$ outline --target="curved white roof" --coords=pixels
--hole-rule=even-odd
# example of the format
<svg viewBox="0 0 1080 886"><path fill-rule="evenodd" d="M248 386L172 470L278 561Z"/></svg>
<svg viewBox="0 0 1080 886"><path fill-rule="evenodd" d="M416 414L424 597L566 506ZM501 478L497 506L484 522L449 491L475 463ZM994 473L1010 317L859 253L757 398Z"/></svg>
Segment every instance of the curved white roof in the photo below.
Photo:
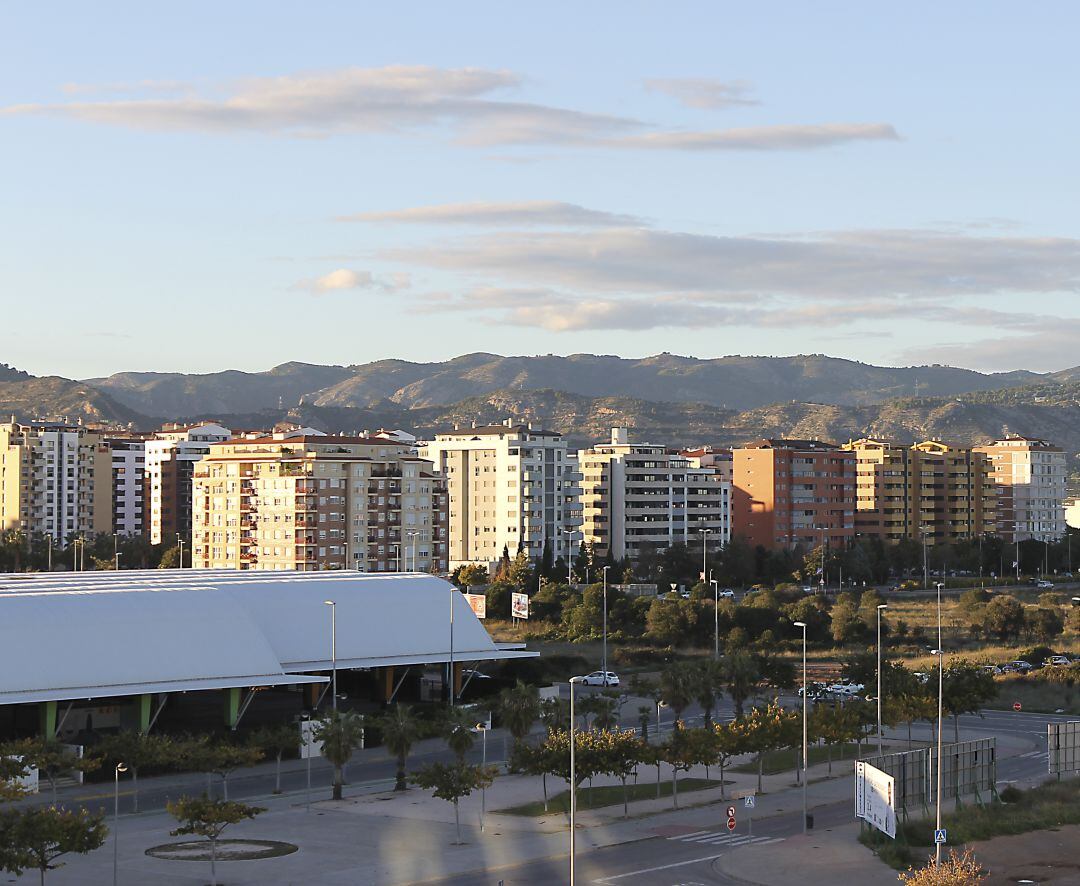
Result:
<svg viewBox="0 0 1080 886"><path fill-rule="evenodd" d="M423 573L378 575L349 572L235 572L192 570L133 571L0 576L0 704L174 691L324 681L303 672L331 668L331 611L324 601L334 600L337 625L337 665L343 669L444 662L489 660L536 655L497 647L454 585ZM453 648L451 654L450 603L454 605Z"/></svg>

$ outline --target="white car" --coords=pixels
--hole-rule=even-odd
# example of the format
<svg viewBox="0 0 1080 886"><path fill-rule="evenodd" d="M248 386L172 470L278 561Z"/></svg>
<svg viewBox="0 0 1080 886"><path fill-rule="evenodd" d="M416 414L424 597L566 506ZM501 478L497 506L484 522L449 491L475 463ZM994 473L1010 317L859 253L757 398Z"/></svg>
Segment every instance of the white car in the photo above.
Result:
<svg viewBox="0 0 1080 886"><path fill-rule="evenodd" d="M1054 589L1054 582L1047 580L1041 580L1036 583L1036 588L1041 589Z"/></svg>
<svg viewBox="0 0 1080 886"><path fill-rule="evenodd" d="M1047 659L1046 664L1050 666L1059 666L1068 667L1072 663L1068 656L1062 655L1053 655Z"/></svg>
<svg viewBox="0 0 1080 886"><path fill-rule="evenodd" d="M864 684L854 683L836 683L828 686L828 691L835 695L846 697L855 697L866 688Z"/></svg>
<svg viewBox="0 0 1080 886"><path fill-rule="evenodd" d="M613 672L595 671L585 676L576 678L576 681L583 685L592 686L605 686L616 687L620 685L620 680L617 674Z"/></svg>
<svg viewBox="0 0 1080 886"><path fill-rule="evenodd" d="M718 591L718 596L721 598L727 598L734 599L736 595L733 589L726 588Z"/></svg>

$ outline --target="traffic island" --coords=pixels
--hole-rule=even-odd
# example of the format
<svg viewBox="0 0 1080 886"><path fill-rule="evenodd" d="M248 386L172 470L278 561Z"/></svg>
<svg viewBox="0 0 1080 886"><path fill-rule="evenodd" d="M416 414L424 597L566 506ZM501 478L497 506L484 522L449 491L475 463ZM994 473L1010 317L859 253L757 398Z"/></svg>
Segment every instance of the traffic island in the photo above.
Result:
<svg viewBox="0 0 1080 886"><path fill-rule="evenodd" d="M299 848L293 844L281 841L238 839L228 839L217 841L216 861L245 861L280 857L297 852ZM146 850L145 854L155 858L172 861L211 861L211 845L209 840L193 840L158 845Z"/></svg>

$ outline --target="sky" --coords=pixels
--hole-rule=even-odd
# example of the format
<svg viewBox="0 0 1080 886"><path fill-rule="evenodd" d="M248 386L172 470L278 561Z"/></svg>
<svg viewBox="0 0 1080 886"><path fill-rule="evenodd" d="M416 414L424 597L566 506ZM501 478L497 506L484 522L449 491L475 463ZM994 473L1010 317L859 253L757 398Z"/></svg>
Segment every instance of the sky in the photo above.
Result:
<svg viewBox="0 0 1080 886"><path fill-rule="evenodd" d="M263 3L6 4L0 12L0 360L34 373L86 378L121 371L263 370L287 361L351 365L390 357L426 362L477 351L505 354L598 353L640 357L665 351L698 357L823 353L883 365L942 363L991 371L1060 369L1080 364L1080 216L1076 211L1080 123L1076 108L1078 7L1075 3L639 2Z"/></svg>

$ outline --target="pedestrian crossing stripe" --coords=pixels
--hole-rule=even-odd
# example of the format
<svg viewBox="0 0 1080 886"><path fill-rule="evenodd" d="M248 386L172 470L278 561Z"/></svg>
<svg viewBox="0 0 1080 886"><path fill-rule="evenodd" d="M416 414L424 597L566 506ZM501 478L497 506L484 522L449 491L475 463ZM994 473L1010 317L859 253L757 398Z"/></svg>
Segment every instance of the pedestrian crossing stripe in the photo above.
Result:
<svg viewBox="0 0 1080 886"><path fill-rule="evenodd" d="M751 845L761 845L779 842L786 838L781 837L751 836L746 835L734 836L725 831L698 831L683 835L666 838L670 841L705 844L710 845L728 845L732 846Z"/></svg>

